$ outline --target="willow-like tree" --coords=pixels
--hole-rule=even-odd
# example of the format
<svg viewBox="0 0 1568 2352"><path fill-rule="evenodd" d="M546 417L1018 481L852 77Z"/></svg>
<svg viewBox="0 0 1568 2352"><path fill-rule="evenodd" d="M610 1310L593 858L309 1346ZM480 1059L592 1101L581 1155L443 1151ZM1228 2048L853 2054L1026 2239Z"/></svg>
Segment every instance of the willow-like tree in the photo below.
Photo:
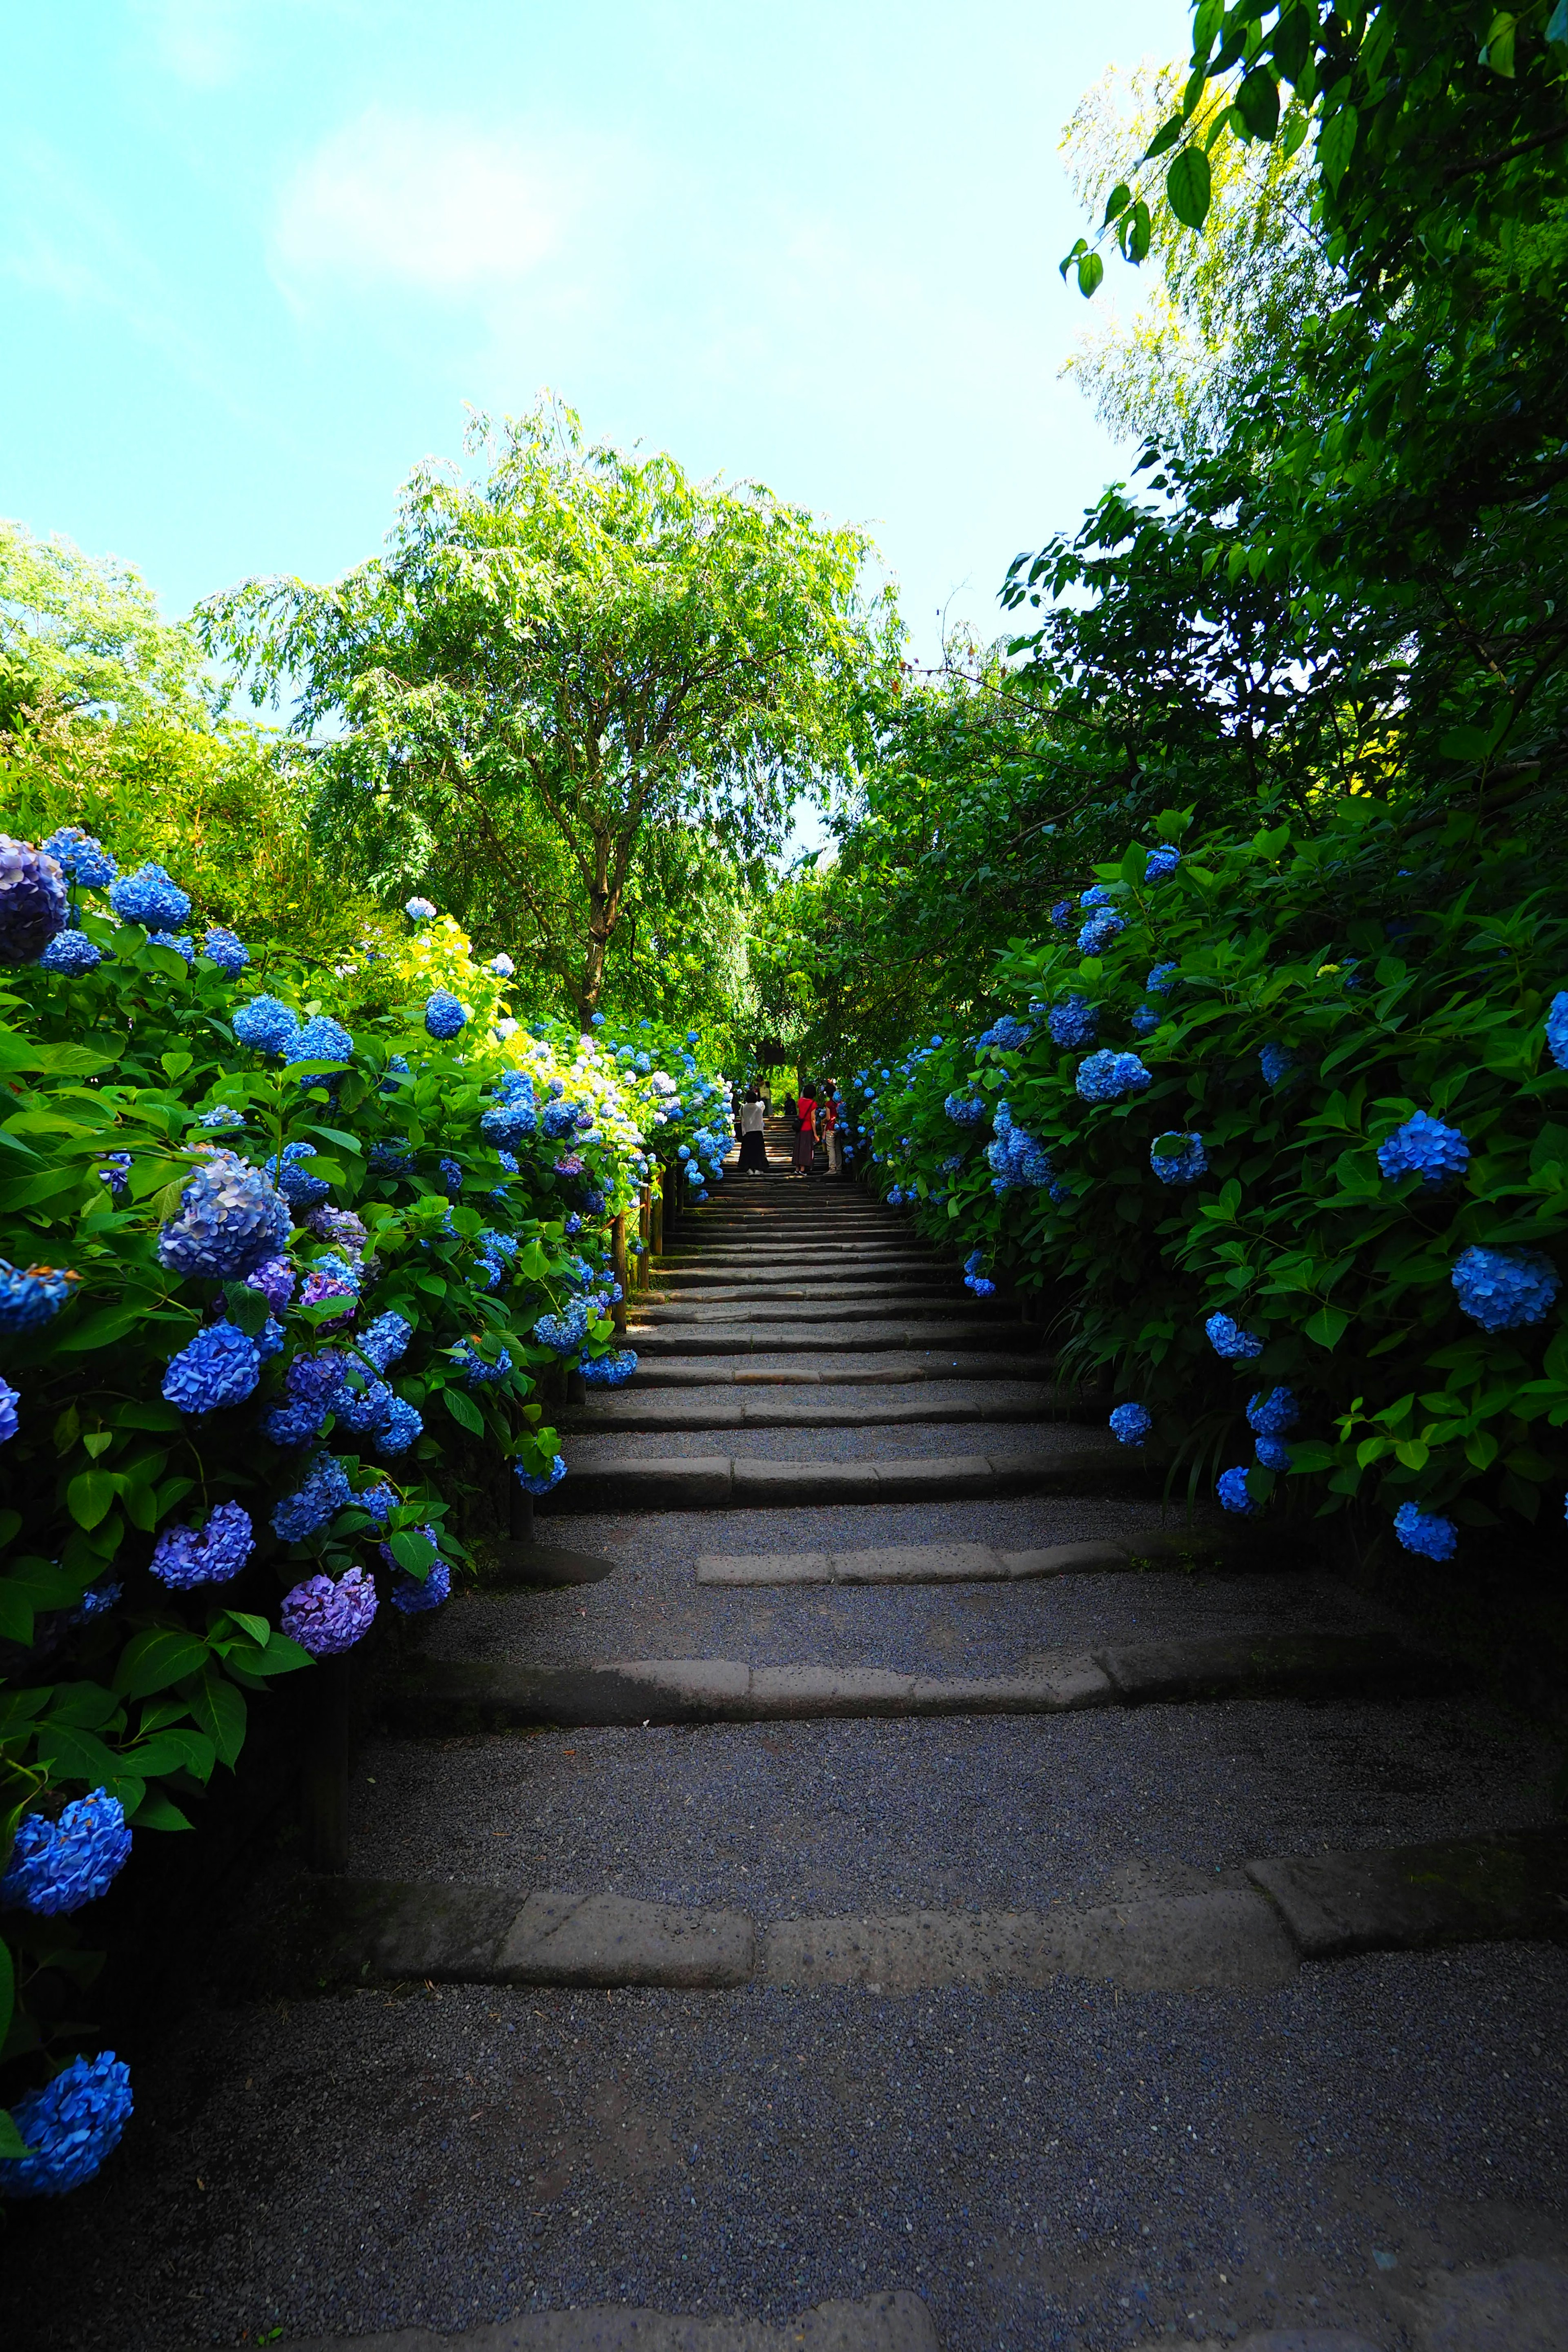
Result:
<svg viewBox="0 0 1568 2352"><path fill-rule="evenodd" d="M436 886L443 856L488 858L525 917L531 945L551 961L584 1022L599 1003L608 945L625 911L641 840L670 824L699 824L731 851L751 855L781 841L794 800L856 759L871 676L896 656L899 625L889 600L861 592L870 542L857 528L827 526L755 484L693 480L672 457L585 445L576 413L549 398L521 420L476 420L469 444L489 460L483 479L426 465L406 484L387 551L328 588L289 580L251 581L206 605L202 623L208 649L238 662L257 699L296 687L295 727L316 738L324 824L380 835L407 817L426 845Z"/></svg>

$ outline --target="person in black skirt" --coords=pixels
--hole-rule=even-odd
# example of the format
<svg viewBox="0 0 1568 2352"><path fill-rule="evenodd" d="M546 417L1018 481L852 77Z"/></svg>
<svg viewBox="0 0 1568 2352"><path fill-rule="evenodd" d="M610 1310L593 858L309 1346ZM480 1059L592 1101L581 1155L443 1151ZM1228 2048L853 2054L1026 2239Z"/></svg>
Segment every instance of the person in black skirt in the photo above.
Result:
<svg viewBox="0 0 1568 2352"><path fill-rule="evenodd" d="M737 1172L767 1172L768 1163L763 1130L764 1112L763 1104L755 1089L749 1087L740 1107L738 1127L741 1146Z"/></svg>

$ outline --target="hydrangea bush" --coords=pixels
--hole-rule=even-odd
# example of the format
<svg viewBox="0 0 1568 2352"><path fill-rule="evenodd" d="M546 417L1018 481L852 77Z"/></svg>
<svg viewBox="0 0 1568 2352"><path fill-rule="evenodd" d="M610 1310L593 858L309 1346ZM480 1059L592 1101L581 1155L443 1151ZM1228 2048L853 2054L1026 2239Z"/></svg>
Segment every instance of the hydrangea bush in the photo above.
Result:
<svg viewBox="0 0 1568 2352"><path fill-rule="evenodd" d="M118 2075L51 2046L30 2011L34 1979L88 1966L58 1914L88 1910L148 1833L184 1829L208 1780L240 1759L249 1706L274 1679L356 1645L374 1625L438 1607L468 1555L460 1529L501 1472L539 1495L565 1475L547 1405L567 1367L615 1385L636 1367L614 1333L610 1220L683 1148L711 1178L728 1138L727 1098L679 1032L640 1034L631 1054L558 1023L523 1024L446 918L395 918L384 946L329 972L191 919L185 952L154 935L192 910L176 877L152 866L127 876L85 835L49 849L0 842L0 1061L7 1086L0 1123L0 2193L49 2193L96 2170L130 2108ZM49 957L65 936L94 951Z"/></svg>
<svg viewBox="0 0 1568 2352"><path fill-rule="evenodd" d="M896 1187L934 1239L1073 1313L1065 1369L1106 1376L1129 1406L1114 1427L1142 1430L1193 1492L1205 1484L1233 1510L1345 1512L1425 1558L1449 1558L1465 1529L1560 1512L1568 1467L1568 1353L1561 1273L1568 1259L1568 920L1517 846L1481 835L1471 814L1443 813L1417 830L1371 798L1342 802L1311 831L1279 827L1203 847L1176 814L1097 877L1043 939L1001 959L997 990L1023 1011L857 1075L858 1106L884 1190ZM1037 1149L1026 1167L1011 1139L1022 1131Z"/></svg>

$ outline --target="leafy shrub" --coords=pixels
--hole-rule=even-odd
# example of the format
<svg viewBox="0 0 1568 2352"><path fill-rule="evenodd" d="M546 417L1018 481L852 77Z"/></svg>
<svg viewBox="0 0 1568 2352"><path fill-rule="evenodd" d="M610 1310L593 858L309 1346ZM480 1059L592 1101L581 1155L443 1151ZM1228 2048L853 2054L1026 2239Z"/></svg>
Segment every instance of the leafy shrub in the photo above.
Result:
<svg viewBox="0 0 1568 2352"><path fill-rule="evenodd" d="M1116 1391L1153 1416L1151 1441L1197 1486L1205 1469L1228 1507L1357 1507L1429 1557L1509 1513L1532 1520L1568 1467L1557 1432L1568 1419L1568 1343L1559 1307L1568 1221L1568 934L1560 887L1518 844L1489 844L1464 812L1414 823L1370 799L1343 800L1310 835L1282 826L1164 859L1142 843L1096 871L1095 902L1121 926L1083 946L1084 929L1012 949L999 962L999 992L1027 1008L967 1045L923 1045L857 1078L885 1181L916 1202L926 1231L969 1251L972 1274L1005 1272L1025 1291L1048 1288L1069 1312L1068 1367L1110 1374ZM1290 1436L1247 1425L1248 1396L1285 1387L1300 1405ZM1088 1036L1081 1005L1095 1008L1100 1049L1087 1056L1055 1043L1051 1025ZM1184 840L1185 820L1167 815L1156 828L1166 847ZM989 1105L989 1128L969 1123L975 1097Z"/></svg>

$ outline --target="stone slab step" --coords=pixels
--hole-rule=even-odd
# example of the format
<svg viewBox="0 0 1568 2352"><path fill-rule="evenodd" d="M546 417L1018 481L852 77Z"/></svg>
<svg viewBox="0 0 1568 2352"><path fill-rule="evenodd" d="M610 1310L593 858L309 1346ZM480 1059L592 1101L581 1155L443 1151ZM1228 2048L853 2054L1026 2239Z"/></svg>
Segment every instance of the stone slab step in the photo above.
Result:
<svg viewBox="0 0 1568 2352"><path fill-rule="evenodd" d="M869 1365L835 1360L827 1370L797 1362L733 1364L703 1355L688 1361L664 1357L639 1366L636 1378L636 1391L704 1388L729 1385L749 1388L764 1386L886 1385L954 1379L996 1381L1038 1381L1046 1360L1042 1354L1008 1355L975 1350L961 1354L930 1351L919 1356L887 1356Z"/></svg>
<svg viewBox="0 0 1568 2352"><path fill-rule="evenodd" d="M824 1356L837 1347L855 1352L891 1350L908 1353L972 1344L994 1349L1008 1345L1027 1346L1040 1338L1037 1328L1023 1323L972 1317L914 1323L905 1320L848 1325L833 1331L812 1329L809 1343L814 1351ZM780 1352L782 1342L778 1328L736 1320L728 1324L655 1326L628 1320L627 1339L640 1355L739 1354L755 1351Z"/></svg>
<svg viewBox="0 0 1568 2352"><path fill-rule="evenodd" d="M704 1286L684 1277L677 1281L659 1278L642 1295L639 1302L664 1307L713 1307L734 1302L786 1302L830 1300L839 1307L868 1300L884 1302L891 1311L930 1298L968 1306L968 1296L957 1276L929 1268L905 1278L857 1275L854 1280L772 1276L742 1281L730 1276Z"/></svg>
<svg viewBox="0 0 1568 2352"><path fill-rule="evenodd" d="M974 1306L959 1286L957 1297L946 1289L874 1289L858 1297L802 1287L796 1297L753 1300L749 1291L740 1290L733 1300L653 1304L647 1293L637 1299L638 1320L661 1328L679 1328L681 1324L762 1326L809 1326L814 1332L821 1326L860 1322L883 1322L892 1316L921 1315L936 1325L948 1318L977 1322Z"/></svg>
<svg viewBox="0 0 1568 2352"><path fill-rule="evenodd" d="M896 2290L853 2302L831 2302L812 2307L776 2326L743 2316L716 2318L617 2305L522 2313L502 2323L447 2333L419 2326L366 2336L321 2338L277 2345L274 2352L941 2352L937 2331L924 2300L906 2290Z"/></svg>
<svg viewBox="0 0 1568 2352"><path fill-rule="evenodd" d="M1568 1941L1568 1830L1527 1831L1504 1840L1472 1839L1362 1853L1331 1853L1248 1864L1248 1876L1276 1903L1300 1948L1311 1958L1339 1958L1386 1947L1390 1935L1397 1930L1400 1948L1414 1949L1452 1943L1519 1938Z"/></svg>
<svg viewBox="0 0 1568 2352"><path fill-rule="evenodd" d="M1310 1864L1349 1866L1367 1886L1373 1866L1395 1866L1384 1883L1417 1883L1432 1848L1409 1846L1382 1853L1249 1861L1245 1869L1254 1885L1028 1913L930 1912L788 1919L758 1927L742 1911L671 1906L606 1894L517 1893L466 1885L323 1880L307 1887L300 1923L314 1969L332 1982L446 1981L565 1986L666 1985L684 1990L724 1990L752 1980L791 1991L847 1985L893 1997L958 1983L993 1990L1076 1976L1138 1990L1239 1990L1278 1987L1294 1977L1301 1961L1331 1957L1300 1937L1290 1914L1259 1890L1264 1872L1288 1875ZM1405 1951L1489 1940L1568 1940L1568 1927L1545 1902L1462 1903L1436 1937L1397 1893L1380 1908L1369 1905L1355 1951ZM1525 1851L1543 1887L1559 1888L1568 1853L1568 1831L1466 1843L1472 1873L1505 1879Z"/></svg>
<svg viewBox="0 0 1568 2352"><path fill-rule="evenodd" d="M1018 1551L1002 1551L973 1542L837 1551L812 1551L784 1554L700 1555L695 1570L699 1585L744 1588L821 1584L916 1584L985 1580L1008 1580L1125 1570L1132 1556L1121 1543L1097 1539Z"/></svg>
<svg viewBox="0 0 1568 2352"><path fill-rule="evenodd" d="M546 1724L571 1727L979 1716L1056 1715L1092 1707L1245 1698L1404 1697L1455 1686L1454 1668L1379 1635L1214 1637L1102 1649L1036 1662L1018 1676L963 1679L825 1665L759 1666L725 1659L659 1659L546 1665L501 1661L420 1660L387 1694L385 1717L392 1730L408 1738L517 1730Z"/></svg>
<svg viewBox="0 0 1568 2352"><path fill-rule="evenodd" d="M595 1400L586 1407L553 1415L560 1433L693 1431L761 1427L824 1428L944 1424L950 1423L1030 1423L1068 1414L1079 1401L1074 1391L1037 1384L1027 1397L921 1400L917 1398L871 1397L861 1402L816 1402L788 1397L777 1387L739 1395L733 1390L682 1394L667 1391L643 1395L629 1388Z"/></svg>
<svg viewBox="0 0 1568 2352"><path fill-rule="evenodd" d="M996 1456L948 1454L874 1461L824 1463L711 1455L619 1458L577 1468L543 1500L551 1512L704 1509L1000 1497L1046 1492L1079 1492L1110 1484L1121 1491L1137 1490L1152 1474L1109 1441L1064 1435L1062 1443L1024 1454Z"/></svg>

